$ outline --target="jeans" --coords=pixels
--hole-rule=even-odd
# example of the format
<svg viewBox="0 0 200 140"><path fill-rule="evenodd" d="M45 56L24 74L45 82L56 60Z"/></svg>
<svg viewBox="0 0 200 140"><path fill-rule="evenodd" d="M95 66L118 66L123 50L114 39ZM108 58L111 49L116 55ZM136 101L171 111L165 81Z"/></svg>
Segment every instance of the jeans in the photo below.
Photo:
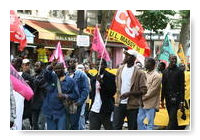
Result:
<svg viewBox="0 0 200 140"><path fill-rule="evenodd" d="M66 122L67 124L66 120L67 121L65 112L60 118L54 119L53 117L49 118L49 117L46 118L47 124L47 130L66 130Z"/></svg>
<svg viewBox="0 0 200 140"><path fill-rule="evenodd" d="M79 121L79 130L85 130L86 129L85 122L85 111L86 103L84 103L81 109L81 111Z"/></svg>
<svg viewBox="0 0 200 140"><path fill-rule="evenodd" d="M133 109L129 110L125 109L127 108L127 104L120 104L119 106L115 106L114 109L113 124L113 129L116 130L122 130L123 125L125 117L127 117L128 123L128 129L131 130L137 130L137 121L138 109Z"/></svg>
<svg viewBox="0 0 200 140"><path fill-rule="evenodd" d="M112 122L110 121L111 113L112 112L108 113L96 113L92 111L90 111L89 116L89 124L90 130L100 130L102 123L103 125L105 130L112 130Z"/></svg>
<svg viewBox="0 0 200 140"><path fill-rule="evenodd" d="M68 112L67 116L69 121L68 121L67 125L67 129L72 130L79 130L79 123L80 115L82 107L82 105L81 105L77 107L77 113L75 114L69 114Z"/></svg>
<svg viewBox="0 0 200 140"><path fill-rule="evenodd" d="M141 107L140 106L137 120L138 126L138 130L153 130L154 126L155 111L155 108L148 109L144 109ZM146 127L145 124L143 122L146 117L148 121L148 123Z"/></svg>

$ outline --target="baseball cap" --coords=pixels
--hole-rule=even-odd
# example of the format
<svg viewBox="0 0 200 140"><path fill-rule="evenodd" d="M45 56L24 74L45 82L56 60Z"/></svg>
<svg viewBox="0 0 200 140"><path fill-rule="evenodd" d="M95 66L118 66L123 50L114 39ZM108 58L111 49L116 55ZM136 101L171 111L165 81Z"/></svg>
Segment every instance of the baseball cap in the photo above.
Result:
<svg viewBox="0 0 200 140"><path fill-rule="evenodd" d="M30 62L29 59L24 59L23 58L22 63L25 64Z"/></svg>
<svg viewBox="0 0 200 140"><path fill-rule="evenodd" d="M85 68L84 67L82 64L78 64L80 65L77 65L77 69L83 71L84 71Z"/></svg>
<svg viewBox="0 0 200 140"><path fill-rule="evenodd" d="M126 51L127 54L128 52L128 54L136 57L137 59L137 52L136 51L131 49L131 50Z"/></svg>

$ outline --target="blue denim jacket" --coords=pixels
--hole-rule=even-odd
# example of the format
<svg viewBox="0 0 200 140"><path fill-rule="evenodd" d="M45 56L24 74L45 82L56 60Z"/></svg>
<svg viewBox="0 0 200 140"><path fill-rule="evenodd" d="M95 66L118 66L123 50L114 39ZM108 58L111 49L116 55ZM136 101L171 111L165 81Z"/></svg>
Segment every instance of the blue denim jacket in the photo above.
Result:
<svg viewBox="0 0 200 140"><path fill-rule="evenodd" d="M45 79L48 83L47 88L46 86L47 92L46 98L45 98L43 103L42 110L43 114L50 118L56 119L63 115L65 112L66 114L65 106L64 108L63 104L58 98L57 81L57 77L56 73L51 70L49 70L47 69L44 75L45 77ZM69 99L72 100L77 101L79 98L79 93L77 85L74 79L66 75L66 77L61 83L61 89L63 94L67 94L69 95Z"/></svg>
<svg viewBox="0 0 200 140"><path fill-rule="evenodd" d="M81 105L84 103L87 98L90 91L89 87L89 83L87 75L83 72L79 70L76 70L74 74L74 77L73 77L75 80L78 86L79 91L80 95L79 99L78 99L77 103Z"/></svg>

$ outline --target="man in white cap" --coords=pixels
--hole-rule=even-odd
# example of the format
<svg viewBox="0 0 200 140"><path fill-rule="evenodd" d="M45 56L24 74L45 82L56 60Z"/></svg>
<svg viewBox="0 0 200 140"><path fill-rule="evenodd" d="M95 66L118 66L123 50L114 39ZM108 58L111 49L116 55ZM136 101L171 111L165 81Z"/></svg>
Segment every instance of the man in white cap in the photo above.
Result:
<svg viewBox="0 0 200 140"><path fill-rule="evenodd" d="M137 56L137 52L133 50L129 50L125 52L125 54L124 65L121 66L118 71L116 75L116 85L117 89L116 93L115 104L113 120L113 129L116 130L121 130L124 122L125 117L127 117L128 123L128 129L131 130L137 130L137 117L138 111L140 104L140 100L139 100L142 95L146 94L147 90L146 81L146 77L145 73L136 66L134 66L135 61Z"/></svg>
<svg viewBox="0 0 200 140"><path fill-rule="evenodd" d="M23 59L22 62L22 71L26 73L30 74L30 63L29 59Z"/></svg>
<svg viewBox="0 0 200 140"><path fill-rule="evenodd" d="M33 78L30 74L30 60L28 59L23 59L22 62L22 76L29 86L33 89ZM25 100L24 103L24 109L23 118L23 122L27 122L24 120L28 119L31 126L28 126L28 123L27 125L25 124L23 125L23 129L26 129L24 130L29 129L27 130L31 129L32 125L32 121L31 106L31 100L29 101Z"/></svg>

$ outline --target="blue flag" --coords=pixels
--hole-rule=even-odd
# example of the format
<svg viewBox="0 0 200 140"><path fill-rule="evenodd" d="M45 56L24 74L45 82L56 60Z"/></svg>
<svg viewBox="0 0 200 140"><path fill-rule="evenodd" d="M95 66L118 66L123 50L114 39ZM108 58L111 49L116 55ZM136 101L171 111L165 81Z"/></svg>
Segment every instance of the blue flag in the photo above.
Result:
<svg viewBox="0 0 200 140"><path fill-rule="evenodd" d="M169 62L169 57L171 54L175 54L173 50L172 45L168 37L168 34L166 34L163 44L161 48L160 53L158 59L161 61L163 61L168 64Z"/></svg>

